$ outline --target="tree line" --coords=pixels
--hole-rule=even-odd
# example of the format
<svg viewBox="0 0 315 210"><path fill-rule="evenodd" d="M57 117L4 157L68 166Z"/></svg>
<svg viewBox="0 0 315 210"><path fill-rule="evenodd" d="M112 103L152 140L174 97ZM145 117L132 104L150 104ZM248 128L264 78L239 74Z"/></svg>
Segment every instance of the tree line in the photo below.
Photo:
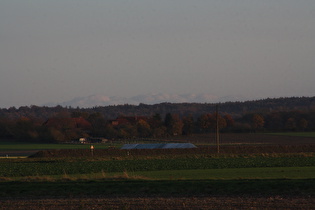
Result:
<svg viewBox="0 0 315 210"><path fill-rule="evenodd" d="M22 117L45 120L63 112L67 113L78 112L86 112L90 114L95 113L101 113L105 119L114 119L119 116L151 116L157 113L164 117L168 113L172 113L177 114L181 117L190 115L196 118L205 113L213 113L217 104L213 103L162 103L158 104L150 105L145 104L133 105L127 104L123 105L103 106L99 106L91 108L67 107L63 107L59 105L54 107L40 106L22 106L18 108L14 107L0 109L0 118L11 119L18 119ZM264 113L269 112L286 112L294 110L303 111L308 111L315 110L315 97L289 97L287 98L280 98L270 99L270 98L258 100L239 102L232 102L218 103L220 107L220 112L230 114L235 118L239 118L246 114L256 112Z"/></svg>
<svg viewBox="0 0 315 210"><path fill-rule="evenodd" d="M53 107L26 106L17 108L13 107L6 109L0 109L0 139L14 139L30 141L55 142L64 142L69 141L83 137L102 137L110 139L133 138L159 138L176 135L190 135L200 133L214 132L216 122L216 106L219 105L219 113L218 117L219 127L221 132L265 132L300 131L315 131L315 97L292 97L290 98L266 99L253 101L239 102L229 102L217 104L185 103L174 104L172 103L164 103L152 105L141 104L137 105L127 105L86 108L77 108L57 106ZM136 116L144 116L135 120L127 122L114 124L113 122L119 118L136 118Z"/></svg>
<svg viewBox="0 0 315 210"><path fill-rule="evenodd" d="M17 119L12 119L0 118L0 139L13 139L26 141L49 142L68 142L76 140L83 137L100 137L113 140L139 138L161 138L180 135L190 135L204 133L214 132L218 121L220 132L261 132L306 131L315 131L315 111L289 111L256 112L248 113L240 117L236 118L229 114L221 112L217 114L217 112L205 113L196 117L189 115L181 116L175 113L167 113L164 117L158 113L150 116L120 116L112 120L108 120L100 113L90 113L82 111L77 111L73 112L62 112L45 121L37 119L24 117Z"/></svg>

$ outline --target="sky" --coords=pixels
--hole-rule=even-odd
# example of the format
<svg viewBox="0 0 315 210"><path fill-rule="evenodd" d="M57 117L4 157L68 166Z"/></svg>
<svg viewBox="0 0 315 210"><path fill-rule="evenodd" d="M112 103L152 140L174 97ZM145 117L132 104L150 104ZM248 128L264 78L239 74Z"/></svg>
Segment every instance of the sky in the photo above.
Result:
<svg viewBox="0 0 315 210"><path fill-rule="evenodd" d="M0 108L39 105L51 102L57 103L89 95L100 94L108 96L129 97L143 94L160 93L178 94L203 93L216 95L221 97L239 95L251 99L272 97L315 96L315 0L309 0L152 0L0 0Z"/></svg>

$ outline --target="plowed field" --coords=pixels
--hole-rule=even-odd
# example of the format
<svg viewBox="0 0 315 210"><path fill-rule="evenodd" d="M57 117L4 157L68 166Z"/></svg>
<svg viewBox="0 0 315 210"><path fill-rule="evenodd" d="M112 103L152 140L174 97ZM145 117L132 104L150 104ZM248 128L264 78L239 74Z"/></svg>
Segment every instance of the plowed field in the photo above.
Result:
<svg viewBox="0 0 315 210"><path fill-rule="evenodd" d="M133 210L140 209L194 209L314 209L315 203L315 198L307 197L281 197L277 196L273 197L224 197L219 197L152 197L146 197L142 198L132 197L106 198L87 198L51 199L31 199L26 200L22 199L6 200L0 200L0 209L12 210L19 209L56 209L60 210L65 209L69 210L74 209L135 209Z"/></svg>

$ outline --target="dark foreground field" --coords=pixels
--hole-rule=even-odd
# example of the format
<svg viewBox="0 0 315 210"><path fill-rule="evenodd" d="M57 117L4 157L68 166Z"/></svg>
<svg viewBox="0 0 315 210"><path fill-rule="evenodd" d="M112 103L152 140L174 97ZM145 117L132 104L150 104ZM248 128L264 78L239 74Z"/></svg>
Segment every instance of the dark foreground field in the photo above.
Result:
<svg viewBox="0 0 315 210"><path fill-rule="evenodd" d="M221 196L215 196L211 197L207 196L200 196L198 197L126 197L104 198L94 197L96 198L70 198L64 199L60 198L40 199L20 199L0 201L0 209L5 209L9 210L18 209L66 209L114 209L171 209L247 209L314 209L315 203L315 198L297 197L282 197L278 196L272 197L241 197L235 196L231 197Z"/></svg>
<svg viewBox="0 0 315 210"><path fill-rule="evenodd" d="M0 183L1 190L0 209L314 209L315 203L314 191L315 187L315 180L285 180L278 180L210 180L202 181L198 180L158 181L108 181L74 182L70 181L58 182L10 182Z"/></svg>
<svg viewBox="0 0 315 210"><path fill-rule="evenodd" d="M294 180L280 179L278 180L172 180L163 181L141 180L129 180L95 181L70 181L48 182L6 182L0 183L1 193L0 204L0 209L314 209L315 203L315 179L303 180Z"/></svg>

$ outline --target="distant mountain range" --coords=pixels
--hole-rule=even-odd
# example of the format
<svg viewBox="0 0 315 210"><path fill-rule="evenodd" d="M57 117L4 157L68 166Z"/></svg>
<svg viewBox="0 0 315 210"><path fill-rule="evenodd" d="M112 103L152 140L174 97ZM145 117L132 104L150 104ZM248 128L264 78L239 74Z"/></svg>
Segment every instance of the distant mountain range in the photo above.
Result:
<svg viewBox="0 0 315 210"><path fill-rule="evenodd" d="M158 94L151 94L134 96L129 98L125 97L121 97L100 95L92 95L84 97L78 97L71 100L60 103L51 103L43 105L45 106L53 106L60 105L64 107L67 106L84 108L88 108L100 106L119 105L129 104L132 105L139 105L140 103L149 105L162 103L166 102L173 103L209 103L226 102L230 101L232 102L239 101L243 101L248 100L241 96L235 96L219 97L214 95L208 94L166 94L160 93Z"/></svg>

